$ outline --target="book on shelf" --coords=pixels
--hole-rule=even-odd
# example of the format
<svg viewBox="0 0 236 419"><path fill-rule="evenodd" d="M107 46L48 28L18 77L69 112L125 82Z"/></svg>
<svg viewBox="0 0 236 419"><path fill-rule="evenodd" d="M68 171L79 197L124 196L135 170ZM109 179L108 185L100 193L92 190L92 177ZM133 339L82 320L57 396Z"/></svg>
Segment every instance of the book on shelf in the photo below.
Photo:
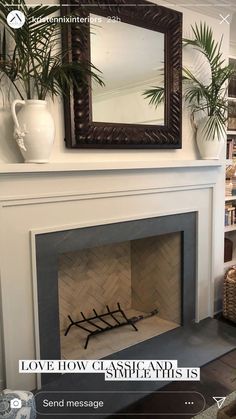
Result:
<svg viewBox="0 0 236 419"><path fill-rule="evenodd" d="M233 148L234 140L232 139L227 139L227 144L226 155L226 159L228 159L232 160L233 156L232 158L233 154Z"/></svg>
<svg viewBox="0 0 236 419"><path fill-rule="evenodd" d="M231 226L235 224L236 213L236 209L235 206L232 205L232 203L225 205L225 226Z"/></svg>
<svg viewBox="0 0 236 419"><path fill-rule="evenodd" d="M236 133L236 103L234 102L228 102L228 113L227 124L228 122L227 129L229 131L235 131Z"/></svg>
<svg viewBox="0 0 236 419"><path fill-rule="evenodd" d="M232 195L236 195L236 179L234 176L232 179Z"/></svg>
<svg viewBox="0 0 236 419"><path fill-rule="evenodd" d="M228 96L234 98L236 97L236 75L235 77L236 71L230 78L228 88ZM229 58L229 64L234 67L235 72L236 70L236 62L235 58Z"/></svg>
<svg viewBox="0 0 236 419"><path fill-rule="evenodd" d="M225 195L228 196L232 196L232 194L233 184L231 179L226 179L225 186Z"/></svg>
<svg viewBox="0 0 236 419"><path fill-rule="evenodd" d="M227 139L226 157L226 159L230 159L231 160L236 159L236 136L233 138L231 137Z"/></svg>

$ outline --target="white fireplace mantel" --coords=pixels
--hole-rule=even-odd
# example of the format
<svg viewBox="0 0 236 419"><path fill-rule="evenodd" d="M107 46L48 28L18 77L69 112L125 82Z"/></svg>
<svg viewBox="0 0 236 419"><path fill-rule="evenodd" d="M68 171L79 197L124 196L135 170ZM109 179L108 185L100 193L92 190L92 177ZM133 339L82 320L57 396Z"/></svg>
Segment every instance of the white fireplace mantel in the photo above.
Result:
<svg viewBox="0 0 236 419"><path fill-rule="evenodd" d="M222 274L223 257L224 169L219 161L190 160L180 161L139 161L83 163L55 163L42 165L24 164L0 164L0 262L4 345L6 372L6 384L9 388L32 389L36 384L35 376L28 374L18 374L18 359L34 359L36 354L35 325L33 289L35 278L35 251L34 242L36 234L52 231L67 230L87 226L153 217L177 213L196 212L198 221L197 246L196 321L214 315L214 302L218 297L216 289Z"/></svg>
<svg viewBox="0 0 236 419"><path fill-rule="evenodd" d="M81 162L77 163L73 162L61 162L46 164L23 164L19 163L13 164L0 164L0 174L9 173L35 173L58 172L92 171L115 170L159 169L163 168L206 167L216 167L222 164L217 160L155 160L140 160L110 161L105 161Z"/></svg>

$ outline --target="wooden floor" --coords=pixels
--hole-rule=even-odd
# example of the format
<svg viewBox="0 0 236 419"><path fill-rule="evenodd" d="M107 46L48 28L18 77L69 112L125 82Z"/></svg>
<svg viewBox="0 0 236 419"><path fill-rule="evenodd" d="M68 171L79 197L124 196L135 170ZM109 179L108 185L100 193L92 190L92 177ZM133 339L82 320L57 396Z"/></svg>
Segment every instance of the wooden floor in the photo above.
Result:
<svg viewBox="0 0 236 419"><path fill-rule="evenodd" d="M236 350L233 351L201 368L201 382L174 382L169 384L162 389L164 391L196 391L201 393L204 395L206 402L206 408L207 408L214 404L213 396L226 396L236 390ZM126 411L133 414L138 413L137 418L155 419L173 419L175 416L165 415L145 415L145 412L150 411L150 405L155 413L155 397L151 395L144 400L139 402ZM135 417L135 415L130 416L122 414L122 416L114 415L111 417L115 419L130 418ZM189 419L194 415L185 415L176 415L177 419ZM143 412L143 416L139 414ZM157 406L160 406L159 401ZM146 409L148 405L149 409Z"/></svg>

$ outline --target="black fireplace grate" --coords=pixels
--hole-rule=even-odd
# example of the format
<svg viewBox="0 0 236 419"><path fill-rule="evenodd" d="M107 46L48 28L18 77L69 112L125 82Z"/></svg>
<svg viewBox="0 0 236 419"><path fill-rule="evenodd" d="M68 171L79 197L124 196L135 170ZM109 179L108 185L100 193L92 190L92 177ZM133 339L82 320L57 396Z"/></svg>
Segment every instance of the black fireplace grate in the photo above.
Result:
<svg viewBox="0 0 236 419"><path fill-rule="evenodd" d="M66 337L69 332L72 326L75 326L87 332L88 333L84 347L85 350L88 345L90 337L102 333L106 332L113 329L127 325L132 326L135 331L138 331L137 327L133 323L133 319L128 318L118 302L116 310L111 311L108 305L106 304L107 312L103 314L98 314L96 310L93 308L94 316L86 318L86 317L82 311L81 314L83 320L78 321L74 321L70 315L68 316L70 323L64 334ZM99 324L95 323L94 320L99 320L106 326L104 327ZM111 318L115 321L115 324L111 324L108 319ZM122 316L122 320L119 320L116 315L119 314ZM89 325L95 327L95 331L88 328Z"/></svg>
<svg viewBox="0 0 236 419"><path fill-rule="evenodd" d="M103 314L98 314L96 310L93 308L94 316L86 318L86 317L82 311L81 314L83 320L78 321L74 321L70 315L68 316L70 323L63 336L67 336L72 326L75 326L87 332L88 333L84 347L85 350L88 345L90 337L99 334L103 333L107 331L127 325L131 325L135 331L139 331L138 330L134 323L147 318L154 316L158 314L158 309L155 309L148 314L136 316L131 318L128 318L118 302L116 310L111 311L108 305L106 304L107 312ZM99 324L95 323L94 320L100 320L106 326L103 327ZM115 324L111 324L108 319L113 319L115 322ZM116 317L117 314L121 314L122 320ZM94 330L90 330L88 327L89 325L94 327Z"/></svg>

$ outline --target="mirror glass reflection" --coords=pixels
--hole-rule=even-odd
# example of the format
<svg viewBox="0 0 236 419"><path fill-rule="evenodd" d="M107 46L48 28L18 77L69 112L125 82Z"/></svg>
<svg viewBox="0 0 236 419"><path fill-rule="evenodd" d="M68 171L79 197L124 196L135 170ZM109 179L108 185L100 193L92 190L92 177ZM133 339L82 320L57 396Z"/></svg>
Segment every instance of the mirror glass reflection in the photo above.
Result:
<svg viewBox="0 0 236 419"><path fill-rule="evenodd" d="M154 31L121 22L121 21L91 14L90 17L90 22L96 22L96 24L91 24L90 32L91 52L91 62L102 72L102 76L105 86L99 86L96 82L92 81L92 116L93 122L101 122L130 124L165 125L164 116L165 89L164 82L164 34L159 32ZM157 87L163 88L163 100L156 108L154 104L149 104L150 98L145 97L144 92L151 89L155 89Z"/></svg>

